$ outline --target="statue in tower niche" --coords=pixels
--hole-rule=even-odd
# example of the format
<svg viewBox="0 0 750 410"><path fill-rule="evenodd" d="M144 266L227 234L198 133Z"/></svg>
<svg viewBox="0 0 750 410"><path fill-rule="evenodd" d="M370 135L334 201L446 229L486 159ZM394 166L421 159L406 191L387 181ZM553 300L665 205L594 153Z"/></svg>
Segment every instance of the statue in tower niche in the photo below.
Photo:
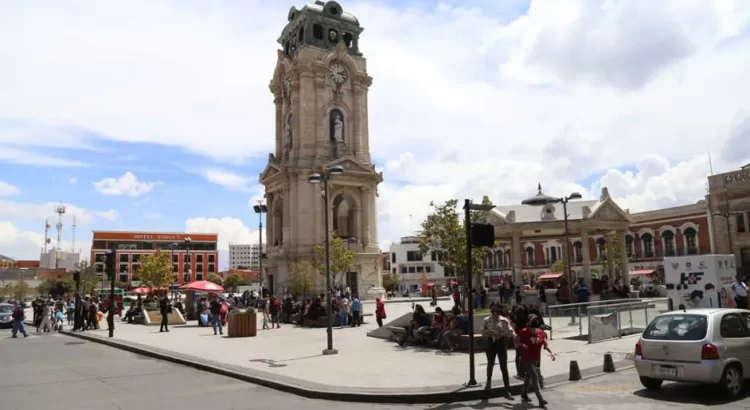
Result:
<svg viewBox="0 0 750 410"><path fill-rule="evenodd" d="M335 109L331 111L329 119L330 121L330 129L331 135L330 140L343 143L345 140L343 115L340 110Z"/></svg>

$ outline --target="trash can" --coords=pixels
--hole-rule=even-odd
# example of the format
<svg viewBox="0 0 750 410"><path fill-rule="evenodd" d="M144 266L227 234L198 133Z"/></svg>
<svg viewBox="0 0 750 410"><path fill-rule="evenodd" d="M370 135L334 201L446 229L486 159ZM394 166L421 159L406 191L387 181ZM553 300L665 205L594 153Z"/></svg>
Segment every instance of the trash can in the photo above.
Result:
<svg viewBox="0 0 750 410"><path fill-rule="evenodd" d="M257 334L257 317L255 309L233 309L228 315L227 321L228 329L228 337L232 338L235 337L255 337Z"/></svg>

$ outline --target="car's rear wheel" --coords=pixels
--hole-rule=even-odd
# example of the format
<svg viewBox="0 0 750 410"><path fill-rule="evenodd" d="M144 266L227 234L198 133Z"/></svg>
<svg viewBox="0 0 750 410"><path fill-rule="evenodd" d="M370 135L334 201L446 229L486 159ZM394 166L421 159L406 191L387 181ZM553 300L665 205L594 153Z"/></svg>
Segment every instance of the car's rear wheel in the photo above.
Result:
<svg viewBox="0 0 750 410"><path fill-rule="evenodd" d="M663 384L663 380L640 376L640 380L642 384L646 389L653 390L659 389L662 385Z"/></svg>
<svg viewBox="0 0 750 410"><path fill-rule="evenodd" d="M742 368L736 364L732 364L725 368L719 387L728 395L732 398L737 398L743 393L743 379Z"/></svg>

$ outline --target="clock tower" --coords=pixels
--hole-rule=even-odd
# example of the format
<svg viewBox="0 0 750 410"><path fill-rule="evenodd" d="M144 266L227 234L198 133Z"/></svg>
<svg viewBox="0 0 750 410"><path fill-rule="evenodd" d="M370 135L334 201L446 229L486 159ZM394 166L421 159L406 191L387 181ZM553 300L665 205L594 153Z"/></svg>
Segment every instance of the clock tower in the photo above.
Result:
<svg viewBox="0 0 750 410"><path fill-rule="evenodd" d="M268 209L267 232L267 260L264 264L267 286L275 293L290 284L290 278L296 262L312 259L316 246L325 244L325 211L329 217L329 231L346 240L348 247L357 254L349 272L336 277L336 286L349 287L362 298L382 295L381 256L377 241L376 208L377 186L384 178L376 171L370 155L367 100L372 78L368 76L359 41L363 29L356 17L345 11L337 1L314 1L299 9L292 7L288 12L286 24L278 40L281 46L270 86L275 106L275 149L260 177L260 183L264 185ZM342 166L345 172L329 180L329 209L325 209L321 184L311 184L307 179L311 173L320 173L334 164ZM317 275L317 292L324 291L323 275Z"/></svg>

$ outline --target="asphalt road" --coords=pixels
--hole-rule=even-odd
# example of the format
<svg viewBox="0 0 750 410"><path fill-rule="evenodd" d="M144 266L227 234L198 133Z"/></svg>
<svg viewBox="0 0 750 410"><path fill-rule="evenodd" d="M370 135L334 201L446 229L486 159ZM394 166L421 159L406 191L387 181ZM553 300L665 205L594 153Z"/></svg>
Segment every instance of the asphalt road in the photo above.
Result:
<svg viewBox="0 0 750 410"><path fill-rule="evenodd" d="M10 339L10 331L0 329L0 406L3 410L72 409L82 410L133 409L143 410L173 408L182 410L267 409L274 408L316 410L416 409L428 410L499 409L523 410L533 408L536 402L528 404L500 399L482 402L403 406L332 402L311 400L228 378L145 357L58 334L32 334L28 339ZM655 393L646 392L640 385L634 370L628 370L550 389L543 391L551 409L582 410L698 409L715 408L725 410L750 409L750 399L727 403L720 400L713 389L671 382Z"/></svg>

